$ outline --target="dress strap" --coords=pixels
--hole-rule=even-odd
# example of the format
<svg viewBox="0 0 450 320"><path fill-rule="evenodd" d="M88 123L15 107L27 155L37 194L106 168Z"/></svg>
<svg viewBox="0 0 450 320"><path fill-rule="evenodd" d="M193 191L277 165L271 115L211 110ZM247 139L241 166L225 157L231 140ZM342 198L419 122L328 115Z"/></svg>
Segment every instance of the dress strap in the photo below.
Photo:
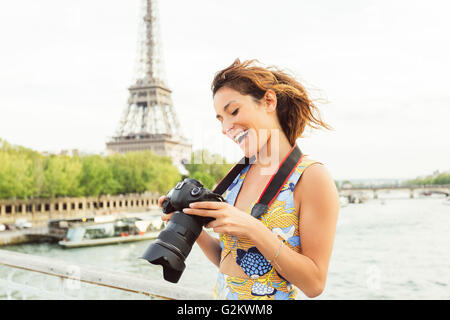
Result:
<svg viewBox="0 0 450 320"><path fill-rule="evenodd" d="M302 160L297 166L293 173L290 177L289 180L291 184L292 182L294 186L296 185L298 181L301 177L303 172L310 166L316 163L321 164L323 163L312 159L308 159L306 160Z"/></svg>

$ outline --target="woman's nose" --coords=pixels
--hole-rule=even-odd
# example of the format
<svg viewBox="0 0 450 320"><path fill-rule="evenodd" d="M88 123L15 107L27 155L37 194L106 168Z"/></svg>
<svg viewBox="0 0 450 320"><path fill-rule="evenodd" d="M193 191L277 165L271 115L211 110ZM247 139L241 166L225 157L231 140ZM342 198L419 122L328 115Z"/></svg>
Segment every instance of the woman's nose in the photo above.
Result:
<svg viewBox="0 0 450 320"><path fill-rule="evenodd" d="M232 130L234 126L232 124L228 124L224 121L222 125L222 132L224 135L228 135L228 133Z"/></svg>

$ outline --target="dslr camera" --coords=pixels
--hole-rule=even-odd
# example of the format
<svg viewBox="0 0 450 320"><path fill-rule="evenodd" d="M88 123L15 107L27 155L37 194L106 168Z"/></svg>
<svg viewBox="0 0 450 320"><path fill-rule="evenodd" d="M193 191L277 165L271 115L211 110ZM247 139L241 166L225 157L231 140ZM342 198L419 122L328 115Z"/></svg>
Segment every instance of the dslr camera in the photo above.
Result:
<svg viewBox="0 0 450 320"><path fill-rule="evenodd" d="M182 212L183 208L188 208L191 202L210 201L225 202L223 197L205 188L198 180L187 178L180 182L171 190L167 193L166 198L162 205L164 214L175 212L168 224L160 233L158 237L147 249L141 258L145 259L149 262L156 265L162 265L164 279L170 282L174 283L178 282L185 268L185 261L204 226L214 219L212 218L193 215L188 215Z"/></svg>

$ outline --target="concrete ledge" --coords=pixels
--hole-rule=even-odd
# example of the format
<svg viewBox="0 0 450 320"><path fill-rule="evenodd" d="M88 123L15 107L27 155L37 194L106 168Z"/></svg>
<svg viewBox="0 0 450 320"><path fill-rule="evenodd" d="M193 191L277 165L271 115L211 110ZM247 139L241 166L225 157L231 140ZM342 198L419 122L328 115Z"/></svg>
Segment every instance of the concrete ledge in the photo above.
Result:
<svg viewBox="0 0 450 320"><path fill-rule="evenodd" d="M17 231L4 231L0 232L0 246L10 245L17 244L26 243L30 240L25 230L19 230Z"/></svg>
<svg viewBox="0 0 450 320"><path fill-rule="evenodd" d="M41 273L66 279L70 279L88 283L146 295L162 299L204 300L208 300L213 299L212 293L191 288L182 287L178 285L163 281L159 281L149 280L136 274L113 271L85 265L70 263L52 258L45 257L21 253L5 250L0 250L0 264L7 266Z"/></svg>

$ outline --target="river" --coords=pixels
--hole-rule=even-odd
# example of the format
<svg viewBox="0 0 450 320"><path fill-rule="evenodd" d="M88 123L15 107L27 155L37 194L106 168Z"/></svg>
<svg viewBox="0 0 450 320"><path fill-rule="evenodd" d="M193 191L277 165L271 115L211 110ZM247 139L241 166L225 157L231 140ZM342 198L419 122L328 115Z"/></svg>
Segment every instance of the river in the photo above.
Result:
<svg viewBox="0 0 450 320"><path fill-rule="evenodd" d="M373 199L361 204L351 204L344 206L340 210L333 252L330 263L326 289L317 299L450 299L450 205L443 198L423 197L411 199L405 194L392 192L388 194L380 194L378 199ZM63 249L54 244L27 244L4 247L4 249L57 258L71 262L101 267L106 269L136 273L155 280L163 279L160 266L154 266L139 258L151 241L75 249ZM22 283L25 289L20 289L0 287L0 299L54 299L62 292L66 297L78 299L143 299L147 297L87 284L62 285L59 279L7 267L0 265L0 279ZM216 279L217 270L203 254L196 244L186 261L186 269L179 282L179 286L192 287L204 290L212 290ZM31 288L32 285L42 287L38 290ZM300 292L299 299L307 299Z"/></svg>

